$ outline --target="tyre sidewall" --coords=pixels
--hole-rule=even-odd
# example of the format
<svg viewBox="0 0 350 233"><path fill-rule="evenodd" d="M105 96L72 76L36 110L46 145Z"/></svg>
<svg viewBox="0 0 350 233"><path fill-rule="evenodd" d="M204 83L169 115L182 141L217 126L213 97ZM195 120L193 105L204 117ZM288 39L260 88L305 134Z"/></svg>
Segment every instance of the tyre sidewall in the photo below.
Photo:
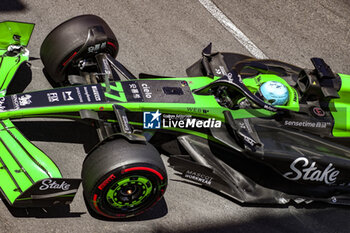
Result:
<svg viewBox="0 0 350 233"><path fill-rule="evenodd" d="M148 171L141 171L124 172L128 167L123 168L119 168L109 173L104 176L96 183L89 199L93 210L99 214L109 218L126 218L134 216L141 214L146 211L159 201L158 200L162 197L166 187L166 182L164 176L162 181L156 174ZM152 185L152 191L133 212L126 212L116 211L108 202L106 198L107 193L109 189L119 181L127 177L134 176L134 175L139 176L145 177L151 181ZM149 164L138 164L131 167L145 167L149 168ZM104 185L104 182L108 182L108 183ZM154 168L150 168L155 170Z"/></svg>
<svg viewBox="0 0 350 233"><path fill-rule="evenodd" d="M161 159L158 151L149 143L143 144L135 143L131 143L124 139L116 139L102 145L93 151L84 161L82 174L83 180L84 196L92 210L98 214L110 218L125 218L138 215L150 208L161 198L166 189L167 181L166 169ZM131 175L135 175L145 177L152 182L152 190L150 195L146 197L142 202L129 212L124 212L119 209L115 209L107 202L106 195L107 191L117 182Z"/></svg>

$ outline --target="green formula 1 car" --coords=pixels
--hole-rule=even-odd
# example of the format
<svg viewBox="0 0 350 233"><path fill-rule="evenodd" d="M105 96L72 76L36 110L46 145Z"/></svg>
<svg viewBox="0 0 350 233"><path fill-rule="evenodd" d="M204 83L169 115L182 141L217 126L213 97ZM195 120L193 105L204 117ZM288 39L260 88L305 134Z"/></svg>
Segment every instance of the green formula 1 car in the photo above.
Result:
<svg viewBox="0 0 350 233"><path fill-rule="evenodd" d="M164 194L167 184L167 173L159 152L169 155L169 164L186 179L226 194L243 203L277 203L322 201L333 204L350 204L350 154L349 150L350 124L347 120L350 113L350 75L333 73L329 66L320 58L312 58L314 69L304 69L275 60L261 60L235 53L211 53L211 44L203 50L201 59L187 69L188 77L165 77L140 73L138 79L115 59L119 48L117 40L110 28L101 18L93 15L82 15L69 20L56 27L44 40L40 52L45 74L55 89L22 93L29 81L21 70L27 66L28 54L26 47L33 29L33 24L13 22L0 23L0 183L1 193L13 207L43 207L68 204L72 201L81 181L87 206L100 215L109 218L124 218L141 214L154 205ZM83 164L81 179L63 178L56 164L25 137L16 126L16 118L43 118L47 117L73 119L77 124L86 123L97 133L91 135L92 141Z"/></svg>

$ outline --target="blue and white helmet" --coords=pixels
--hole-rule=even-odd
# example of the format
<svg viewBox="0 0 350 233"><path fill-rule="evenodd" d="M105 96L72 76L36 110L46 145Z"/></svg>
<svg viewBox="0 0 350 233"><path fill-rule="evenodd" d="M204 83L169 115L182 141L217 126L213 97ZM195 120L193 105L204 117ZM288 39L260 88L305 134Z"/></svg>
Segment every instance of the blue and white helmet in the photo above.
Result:
<svg viewBox="0 0 350 233"><path fill-rule="evenodd" d="M260 92L265 99L266 100L272 105L285 105L288 101L289 97L289 93L287 87L281 83L276 81L270 81L263 83L260 88Z"/></svg>

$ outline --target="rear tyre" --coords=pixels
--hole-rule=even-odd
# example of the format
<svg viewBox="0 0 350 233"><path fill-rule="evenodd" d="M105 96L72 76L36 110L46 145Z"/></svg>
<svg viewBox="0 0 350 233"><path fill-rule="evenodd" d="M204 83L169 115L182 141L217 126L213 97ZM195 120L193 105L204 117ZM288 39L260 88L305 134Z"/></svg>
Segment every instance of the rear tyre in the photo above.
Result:
<svg viewBox="0 0 350 233"><path fill-rule="evenodd" d="M76 72L77 68L77 61L88 58L93 58L96 53L104 52L109 53L112 57L116 57L119 47L117 39L111 29L103 19L94 15L81 15L68 20L64 22L52 30L43 41L40 51L40 56L48 76L56 83L63 83L67 81L67 74ZM91 29L95 30L93 34L94 44L84 47L82 46L87 42L89 31Z"/></svg>
<svg viewBox="0 0 350 233"><path fill-rule="evenodd" d="M82 173L84 196L88 206L99 215L109 218L126 218L141 214L154 205L162 196L165 191L167 183L167 177L165 168L162 160L157 150L150 144L131 143L124 139L120 138L106 143L100 146L91 153L88 156L84 162Z"/></svg>

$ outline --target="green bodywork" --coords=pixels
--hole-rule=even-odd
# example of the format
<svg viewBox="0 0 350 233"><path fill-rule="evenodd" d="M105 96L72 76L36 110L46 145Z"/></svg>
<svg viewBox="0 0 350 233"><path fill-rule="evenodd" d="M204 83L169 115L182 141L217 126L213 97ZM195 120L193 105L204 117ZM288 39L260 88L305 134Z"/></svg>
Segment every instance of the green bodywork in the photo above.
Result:
<svg viewBox="0 0 350 233"><path fill-rule="evenodd" d="M62 176L57 166L40 150L36 147L23 136L12 123L9 119L0 121L0 187L3 193L5 193L9 203L13 204L18 196L38 181L48 178L61 178Z"/></svg>
<svg viewBox="0 0 350 233"><path fill-rule="evenodd" d="M222 113L223 109L217 102L214 96L210 95L193 95L195 103L191 104L185 103L147 103L127 102L125 94L120 82L111 83L111 89L118 92L118 96L107 92L103 93L109 102L104 102L96 104L83 104L56 106L51 106L36 108L23 108L0 112L0 119L4 124L1 137L3 146L0 149L3 166L8 168L10 171L1 170L6 178L2 179L1 187L12 204L20 194L18 189L15 184L17 182L22 191L31 186L33 182L29 181L23 171L25 170L30 178L35 182L48 177L60 178L61 175L55 165L45 154L40 151L22 136L18 130L14 128L9 119L13 119L27 117L38 117L53 116L70 118L74 119L78 116L72 116L71 113L78 112L83 109L92 110L97 112L102 111L113 111L113 104L121 105L131 111L135 112L154 111L158 108L162 113L183 114L190 114L195 117L208 118L215 118L216 120L225 121L224 117ZM252 111L242 110L231 111L235 118L268 117L274 114L266 110L258 109ZM213 78L203 77L196 77L194 78L175 78L172 80L186 80L192 90L203 86L213 82ZM189 129L171 128L167 129L177 132L192 134L211 140L216 140L211 136L205 133ZM249 86L252 90L256 89L255 80L246 80L250 82ZM134 125L142 125L142 122L129 122ZM43 173L40 166L45 168L48 172L48 174ZM8 130L10 129L14 136L9 136ZM267 76L267 80L273 78L272 76ZM17 159L19 164L12 162ZM13 175L13 180L9 175L9 173ZM5 128L6 124L10 128ZM216 76L214 80L219 79ZM106 86L102 83L101 86ZM114 119L109 120L114 122Z"/></svg>
<svg viewBox="0 0 350 233"><path fill-rule="evenodd" d="M213 95L201 95L193 94L194 103L134 102L127 101L126 93L121 82L112 82L110 86L111 92L104 92L102 98L106 100L98 103L74 104L64 104L59 105L49 104L40 107L20 108L0 111L0 186L1 190L12 205L21 194L38 181L48 178L61 178L62 176L57 167L46 155L31 143L15 128L10 119L30 117L61 117L74 119L81 118L76 113L82 110L91 110L97 112L113 112L113 105L117 104L124 107L132 112L159 111L163 113L189 115L201 118L214 119L225 122L223 111L230 111L234 119L260 117L269 118L276 113L263 109L243 109L231 110L221 106ZM34 25L30 24L11 22L2 22L0 26L0 102L4 103L6 97L16 99L16 95L4 97L8 86L21 63L28 60L28 54L22 53L12 56L7 56L7 49L10 44L27 46ZM340 74L342 85L339 92L340 98L331 100L332 115L335 121L333 131L333 137L350 137L350 125L347 120L350 113L350 75ZM260 74L255 77L243 79L244 84L253 93L257 92L262 83L273 80L283 83L289 89L289 100L285 106L277 106L298 112L300 108L298 96L295 89L288 84L285 80L274 74ZM191 91L206 86L221 77L187 77L185 78L170 78L176 80L186 81ZM215 141L213 137L206 133L189 129L175 128L168 127L167 130L194 135ZM107 198L113 199L114 189L107 193ZM120 207L127 206L116 201L111 204ZM142 126L142 122L129 122L136 126ZM118 182L122 185L131 181L127 179ZM141 187L148 181L140 178ZM147 187L143 198L150 194ZM115 118L106 120L110 122L116 122ZM165 78L158 78L155 80L170 80ZM102 82L101 86L106 89L106 85ZM126 204L128 205L137 205L138 203ZM245 98L238 95L237 98Z"/></svg>
<svg viewBox="0 0 350 233"><path fill-rule="evenodd" d="M34 24L30 23L18 22L10 21L6 21L4 22L0 22L0 49L6 49L10 45L16 45L27 46L34 28Z"/></svg>
<svg viewBox="0 0 350 233"><path fill-rule="evenodd" d="M195 104L181 103L154 103L144 102L140 103L136 102L127 102L124 91L121 86L120 82L111 83L111 88L119 91L117 95L105 92L104 95L112 100L109 102L94 104L80 104L74 105L52 106L34 108L20 109L13 111L0 112L0 119L17 118L30 117L34 116L38 117L47 114L78 112L83 109L98 111L113 111L113 104L121 105L131 111L141 112L146 111L151 111L159 109L161 112L165 112L177 114L190 114L197 117L212 118L224 121L222 113L223 108L218 104L214 96L210 95L194 95ZM243 109L241 110L232 111L235 116L239 118L262 116L271 116L272 113L263 109L258 109L254 111L247 111ZM195 89L204 85L208 84L214 80L207 77L196 77L194 78L172 78L172 80L187 80L191 89ZM203 114L199 109L208 109L208 112ZM71 117L68 113L66 117Z"/></svg>
<svg viewBox="0 0 350 233"><path fill-rule="evenodd" d="M331 108L331 110L334 120L333 136L338 137L350 137L350 82L350 75L342 74L338 74L341 78L342 84L340 89L338 93L340 97L339 99L332 99L330 104Z"/></svg>
<svg viewBox="0 0 350 233"><path fill-rule="evenodd" d="M28 141L21 134L12 124L9 119L33 117L61 117L75 119L81 117L71 114L78 112L83 109L99 112L113 112L113 104L117 104L126 108L128 111L141 113L147 111L154 111L159 110L161 113L191 115L194 117L207 118L214 118L219 121L226 122L222 111L227 110L231 112L234 119L262 117L269 118L276 113L263 109L246 109L230 110L219 105L217 101L213 95L199 95L193 94L194 103L172 103L128 102L122 86L122 82L111 82L111 90L116 91L118 94L104 92L105 101L99 103L95 103L67 105L24 108L0 112L0 120L2 120L2 125L0 133L1 142L0 147L0 155L2 166L8 168L15 179L10 178L6 169L0 170L4 178L0 182L0 186L12 204L20 193L13 180L17 182L21 189L24 190L31 186L33 182L50 177L60 178L61 176L56 166L47 156ZM346 102L350 97L350 75L340 75L344 84L339 92L340 99L331 100L336 110L332 112L335 122L333 132L333 136L338 137L349 137L349 125L346 121L346 117L349 112L349 106ZM271 74L261 74L256 77L242 80L251 92L256 92L262 83L272 80L277 80L285 84L290 92L289 102L284 106L279 106L295 111L299 111L298 97L294 89L290 86L282 79L275 75ZM198 89L220 78L198 77L184 78L172 78L172 80L183 80L187 82L191 90ZM212 136L206 133L190 129L174 128L170 127L166 130L195 135L210 140L216 141ZM10 150L21 163L23 170L17 165L14 156L11 157ZM130 122L130 124L137 126L142 126L142 122ZM33 181L30 181L23 171L26 170ZM116 119L106 119L110 122L116 122ZM43 166L48 172L41 172ZM98 84L105 88L105 84ZM118 202L113 203L119 206ZM107 195L113 195L112 192Z"/></svg>
<svg viewBox="0 0 350 233"><path fill-rule="evenodd" d="M0 122L0 187L2 192L10 204L14 204L18 197L38 181L49 178L61 178L62 176L57 166L40 150L24 137L12 123L9 119L2 118ZM34 28L34 24L8 21L0 23L0 101L5 96L7 87L16 73L19 66L24 62L29 60L29 51L25 49L19 53L13 54L8 53L8 47L11 45L27 47L28 43Z"/></svg>
<svg viewBox="0 0 350 233"><path fill-rule="evenodd" d="M34 28L34 24L18 22L7 21L0 23L0 77L0 97L5 96L6 90L17 70L20 65L24 62L29 60L29 53L22 52L18 54L9 56L7 54L7 50L10 45L16 45L25 47L27 46Z"/></svg>

